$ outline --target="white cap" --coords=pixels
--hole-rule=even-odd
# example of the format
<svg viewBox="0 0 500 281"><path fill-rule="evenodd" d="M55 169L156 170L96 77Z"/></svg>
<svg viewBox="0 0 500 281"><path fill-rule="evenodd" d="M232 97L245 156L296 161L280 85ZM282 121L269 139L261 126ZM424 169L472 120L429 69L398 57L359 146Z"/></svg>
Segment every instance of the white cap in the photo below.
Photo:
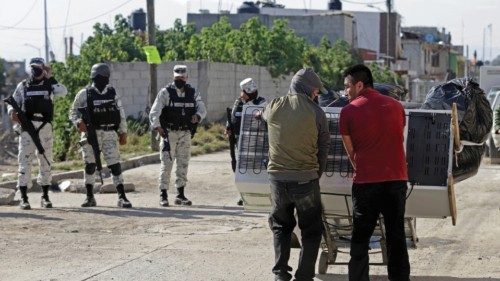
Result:
<svg viewBox="0 0 500 281"><path fill-rule="evenodd" d="M256 84L253 80L252 78L247 78L242 81L241 80L240 86L243 91L250 94L255 92L259 89L258 88Z"/></svg>
<svg viewBox="0 0 500 281"><path fill-rule="evenodd" d="M187 66L185 65L175 65L173 69L174 78L181 77L186 78L188 77L187 72Z"/></svg>

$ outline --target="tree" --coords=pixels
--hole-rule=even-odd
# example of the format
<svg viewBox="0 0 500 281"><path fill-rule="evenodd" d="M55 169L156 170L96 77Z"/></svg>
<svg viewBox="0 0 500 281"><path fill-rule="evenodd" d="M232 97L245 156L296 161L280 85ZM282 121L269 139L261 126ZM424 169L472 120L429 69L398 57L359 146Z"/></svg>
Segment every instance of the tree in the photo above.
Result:
<svg viewBox="0 0 500 281"><path fill-rule="evenodd" d="M257 17L251 18L238 29L233 29L226 17L222 17L218 22L214 23L211 27L203 28L200 33L192 35L188 47L187 59L192 60L203 60L250 65L266 66L273 77L290 73L299 69L302 65L302 55L306 47L305 40L297 36L284 20L276 20L270 30L259 21Z"/></svg>
<svg viewBox="0 0 500 281"><path fill-rule="evenodd" d="M280 75L285 75L296 71L302 67L303 63L303 54L306 49L306 43L304 39L296 35L294 31L288 27L287 21L278 19L274 21L273 26L270 31L269 36L269 47L267 61L267 65L272 76L276 77Z"/></svg>
<svg viewBox="0 0 500 281"><path fill-rule="evenodd" d="M388 67L382 67L377 64L373 63L369 65L370 70L371 69L374 80L374 82L379 83L387 83L392 84L401 85L404 83L403 82L400 76L398 76L395 72L391 71Z"/></svg>
<svg viewBox="0 0 500 281"><path fill-rule="evenodd" d="M311 46L305 53L304 60L306 65L314 68L322 79L326 87L331 89L338 90L343 89L343 81L342 76L345 69L355 64L361 63L361 60L354 55L350 46L346 41L340 40L336 41L333 46L325 36L321 41L319 47Z"/></svg>
<svg viewBox="0 0 500 281"><path fill-rule="evenodd" d="M159 51L160 55L164 61L181 60L186 60L187 56L188 45L190 41L192 36L196 33L194 25L192 24L183 25L180 19L176 19L174 23L174 27L168 30L164 31L157 31L157 47Z"/></svg>
<svg viewBox="0 0 500 281"><path fill-rule="evenodd" d="M237 39L237 31L233 30L227 18L228 17L222 17L218 22L214 23L211 27L203 28L199 34L193 35L188 45L188 59L193 60L206 60L216 62L231 62L232 58L230 55L232 47L229 43L234 42L235 36ZM228 42L229 38L233 39Z"/></svg>

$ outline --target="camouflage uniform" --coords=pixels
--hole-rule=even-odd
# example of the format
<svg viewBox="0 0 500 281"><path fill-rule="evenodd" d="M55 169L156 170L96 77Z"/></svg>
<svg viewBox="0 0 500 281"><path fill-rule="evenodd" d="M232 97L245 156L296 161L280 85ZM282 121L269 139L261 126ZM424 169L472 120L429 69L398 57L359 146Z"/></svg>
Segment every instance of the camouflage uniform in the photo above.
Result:
<svg viewBox="0 0 500 281"><path fill-rule="evenodd" d="M28 133L22 130L19 124L14 124L14 130L20 134L19 139L18 163L19 163L17 187L21 190L22 197L21 208L26 209L30 209L26 194L27 188L31 186L31 164L34 157L37 157L39 165L39 172L37 182L42 187L46 201L45 206L42 197L42 206L50 208L52 205L48 199L48 189L52 182L51 167L47 161L38 151L32 139ZM18 84L13 94L13 98L27 116L30 116L26 108L26 100L33 92L32 96L38 96L42 95L47 99L51 100L55 97L66 96L67 90L65 86L60 84L53 78L44 78L37 83L30 78ZM30 119L40 138L41 144L45 151L45 156L52 164L53 134L51 121L38 121L42 116L38 114L34 114ZM35 89L30 93L30 87L43 87L44 83L48 83L50 90ZM14 110L9 104L8 109L9 116ZM40 64L44 66L42 58Z"/></svg>
<svg viewBox="0 0 500 281"><path fill-rule="evenodd" d="M113 130L108 131L97 129L96 131L99 144L104 159L108 167L118 163L120 163L120 157L117 132ZM69 117L75 126L81 121L81 115L78 111L78 108L83 108L87 106L87 89L82 89L76 96L72 107L70 111ZM87 133L81 133L81 138L80 140L81 150L85 164L95 163L95 159L92 147L87 141ZM115 98L118 107L120 111L121 121L118 129L118 133L127 133L127 127L126 118L119 94L117 93ZM84 178L85 184L95 185L95 173L88 174L84 172ZM114 185L123 184L123 178L121 173L118 175L113 175L113 181ZM98 90L94 87L97 92Z"/></svg>
<svg viewBox="0 0 500 281"><path fill-rule="evenodd" d="M161 123L160 116L174 106L181 104L184 106L189 103L174 101L170 100L171 93L175 93L178 98L183 99L187 96L185 92L180 90L172 83L160 90L156 98L149 115L151 127L153 129L161 127L168 133L168 138L162 140L160 146L160 154L161 164L160 175L158 180L160 192L164 195L166 201L166 190L168 190L174 159L176 162L176 175L175 186L182 197L184 197L184 188L187 181L188 163L189 165L191 140L193 133L188 129L183 127L179 129L166 126ZM192 90L194 94L194 112L198 117L198 124L206 115L206 109L199 93L198 93L186 83L186 87ZM182 119L184 114L189 115L189 111L182 109L182 113L178 115L178 119ZM190 205L190 201L186 199L182 204ZM176 199L176 205L180 203ZM167 146L171 146L169 150ZM191 116L186 117L191 118Z"/></svg>
<svg viewBox="0 0 500 281"><path fill-rule="evenodd" d="M81 90L76 96L69 114L69 118L77 128L82 131L80 144L85 166L84 178L87 192L87 197L81 207L92 207L97 205L93 193L93 186L95 182L95 173L97 166L93 148L91 144L93 140L91 132L95 131L95 139L111 172L118 195L118 207L129 208L133 206L126 196L124 188L120 160L118 137L123 136L125 141L127 129L126 117L120 97L114 88L109 85L109 79L111 71L108 65L103 63L99 63L92 66L91 72L91 76L93 83L91 86ZM89 131L91 125L94 130Z"/></svg>

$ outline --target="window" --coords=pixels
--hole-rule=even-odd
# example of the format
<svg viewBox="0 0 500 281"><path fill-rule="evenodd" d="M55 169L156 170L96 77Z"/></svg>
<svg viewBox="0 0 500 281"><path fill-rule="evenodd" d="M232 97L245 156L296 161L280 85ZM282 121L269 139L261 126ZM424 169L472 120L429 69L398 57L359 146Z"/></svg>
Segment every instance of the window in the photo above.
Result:
<svg viewBox="0 0 500 281"><path fill-rule="evenodd" d="M439 52L435 52L437 53L431 53L431 66L434 67L439 67L440 65L439 58L440 60Z"/></svg>

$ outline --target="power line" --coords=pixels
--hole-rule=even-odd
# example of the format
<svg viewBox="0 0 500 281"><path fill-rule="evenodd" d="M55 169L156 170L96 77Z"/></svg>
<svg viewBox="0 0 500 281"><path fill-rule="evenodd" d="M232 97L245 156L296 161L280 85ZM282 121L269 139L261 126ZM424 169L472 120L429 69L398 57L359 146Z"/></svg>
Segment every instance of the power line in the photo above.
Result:
<svg viewBox="0 0 500 281"><path fill-rule="evenodd" d="M71 5L71 0L69 0L68 3L66 15L64 26L63 33L63 37L66 37L66 31L68 18Z"/></svg>
<svg viewBox="0 0 500 281"><path fill-rule="evenodd" d="M86 23L91 21L115 11L125 5L135 0L128 0L116 7L104 13L98 15L94 17L78 22L73 23L71 24L59 26L55 26L50 28L51 30L56 29L63 29L67 27L71 27ZM25 27L20 27L18 28L12 28L10 29L23 30L43 30L43 28ZM0 25L0 28L7 28L9 27L5 26Z"/></svg>
<svg viewBox="0 0 500 281"><path fill-rule="evenodd" d="M0 26L1 27L0 30L10 29L14 29L17 25L21 24L29 15L32 11L36 4L37 0L34 0L33 3L26 14L17 22L14 24L10 26Z"/></svg>

